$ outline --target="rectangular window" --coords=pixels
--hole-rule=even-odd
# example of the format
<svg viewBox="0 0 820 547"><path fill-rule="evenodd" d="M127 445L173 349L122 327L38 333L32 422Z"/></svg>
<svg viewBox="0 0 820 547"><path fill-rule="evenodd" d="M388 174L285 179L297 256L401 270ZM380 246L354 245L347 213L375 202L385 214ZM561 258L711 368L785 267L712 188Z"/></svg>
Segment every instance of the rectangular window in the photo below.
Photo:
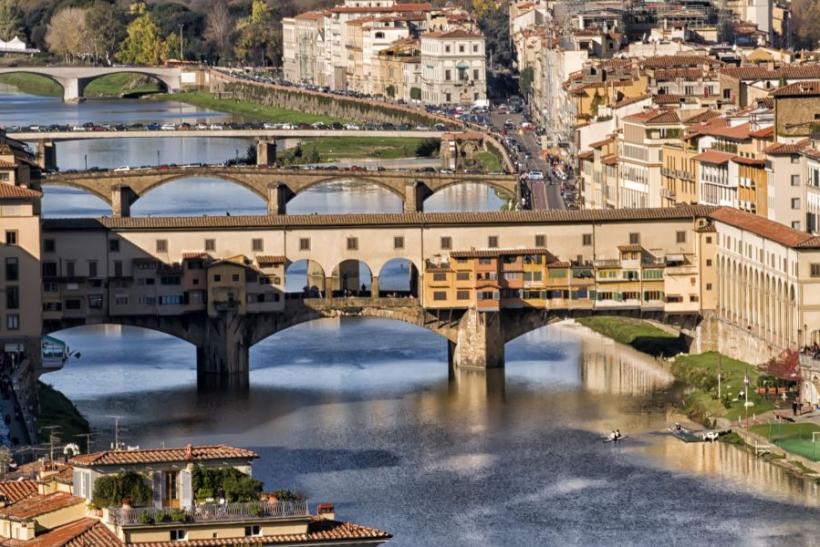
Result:
<svg viewBox="0 0 820 547"><path fill-rule="evenodd" d="M498 248L499 243L498 238L498 236L489 236L488 239L488 247L491 248Z"/></svg>
<svg viewBox="0 0 820 547"><path fill-rule="evenodd" d="M433 293L433 297L434 301L443 301L447 299L447 295L446 291L436 291Z"/></svg>
<svg viewBox="0 0 820 547"><path fill-rule="evenodd" d="M56 248L55 241L54 239L45 239L43 243L43 248L44 252L55 252Z"/></svg>
<svg viewBox="0 0 820 547"><path fill-rule="evenodd" d="M800 209L800 198L792 198L791 201L791 208L794 209Z"/></svg>
<svg viewBox="0 0 820 547"><path fill-rule="evenodd" d="M299 241L299 250L302 251L309 251L311 247L310 240L309 238L300 238Z"/></svg>
<svg viewBox="0 0 820 547"><path fill-rule="evenodd" d="M19 265L18 258L14 257L6 258L5 265L5 277L6 281L19 281Z"/></svg>
<svg viewBox="0 0 820 547"><path fill-rule="evenodd" d="M114 302L115 300L115 305L120 306L124 306L128 305L129 300L127 295L115 295ZM68 308L70 301L66 301L66 307Z"/></svg>
<svg viewBox="0 0 820 547"><path fill-rule="evenodd" d="M707 259L706 261L706 265L707 267L711 267L712 265L712 259Z"/></svg>
<svg viewBox="0 0 820 547"><path fill-rule="evenodd" d="M799 186L800 184L800 175L798 174L794 174L792 175L791 176L791 186Z"/></svg>
<svg viewBox="0 0 820 547"><path fill-rule="evenodd" d="M354 237L348 237L346 241L346 246L347 250L352 251L358 250L358 238Z"/></svg>
<svg viewBox="0 0 820 547"><path fill-rule="evenodd" d="M546 236L543 234L538 234L536 235L535 236L535 247L542 248L546 247Z"/></svg>
<svg viewBox="0 0 820 547"><path fill-rule="evenodd" d="M221 282L221 278L222 279L220 274L214 274L213 277L213 281L219 283L217 282Z"/></svg>
<svg viewBox="0 0 820 547"><path fill-rule="evenodd" d="M109 251L112 252L119 252L120 250L120 241L117 239L113 239L109 240Z"/></svg>
<svg viewBox="0 0 820 547"><path fill-rule="evenodd" d="M676 243L681 244L686 242L686 231L677 231L676 234Z"/></svg>
<svg viewBox="0 0 820 547"><path fill-rule="evenodd" d="M582 245L585 246L591 246L592 244L592 234L583 234L582 239Z"/></svg>
<svg viewBox="0 0 820 547"><path fill-rule="evenodd" d="M478 69L474 69L473 72L473 79L475 80L479 80L479 71Z"/></svg>
<svg viewBox="0 0 820 547"><path fill-rule="evenodd" d="M452 242L451 238L452 237L446 236L440 238L440 248L443 250L450 250L452 247Z"/></svg>
<svg viewBox="0 0 820 547"><path fill-rule="evenodd" d="M394 239L394 249L404 249L405 243L404 237L402 236L395 236Z"/></svg>
<svg viewBox="0 0 820 547"><path fill-rule="evenodd" d="M215 251L216 249L216 244L215 239L205 239L204 242L204 247L205 251Z"/></svg>
<svg viewBox="0 0 820 547"><path fill-rule="evenodd" d="M98 262L95 260L90 260L92 261L88 261L88 277L93 278L99 277L98 276Z"/></svg>
<svg viewBox="0 0 820 547"><path fill-rule="evenodd" d="M72 278L75 277L75 261L73 260L67 260L65 264L66 267L65 271L66 277Z"/></svg>
<svg viewBox="0 0 820 547"><path fill-rule="evenodd" d="M812 263L810 266L810 277L815 278L820 278L820 263Z"/></svg>
<svg viewBox="0 0 820 547"><path fill-rule="evenodd" d="M445 81L450 81L451 79L451 72L448 68L448 70L445 70Z"/></svg>
<svg viewBox="0 0 820 547"><path fill-rule="evenodd" d="M446 281L446 273L440 272L436 272L434 273L433 274L433 280L436 281Z"/></svg>
<svg viewBox="0 0 820 547"><path fill-rule="evenodd" d="M711 291L712 289L712 285L711 283L707 283L705 287L707 291Z"/></svg>
<svg viewBox="0 0 820 547"><path fill-rule="evenodd" d="M640 234L638 233L630 233L629 236L629 244L633 245L637 245L640 244Z"/></svg>
<svg viewBox="0 0 820 547"><path fill-rule="evenodd" d="M184 529L174 529L170 531L170 541L185 541L187 538L187 531Z"/></svg>
<svg viewBox="0 0 820 547"><path fill-rule="evenodd" d="M6 288L6 309L19 309L19 287L15 286Z"/></svg>
<svg viewBox="0 0 820 547"><path fill-rule="evenodd" d="M18 232L15 230L6 230L5 235L5 243L8 245L17 245L18 241Z"/></svg>
<svg viewBox="0 0 820 547"><path fill-rule="evenodd" d="M261 529L260 525L251 525L249 526L245 526L245 535L246 537L253 536L260 536L261 534Z"/></svg>
<svg viewBox="0 0 820 547"><path fill-rule="evenodd" d="M19 330L20 323L20 319L18 314L8 314L6 317L6 326L7 330Z"/></svg>
<svg viewBox="0 0 820 547"><path fill-rule="evenodd" d="M259 238L255 238L253 239L252 240L252 250L255 252L260 252L264 251L264 244L263 239Z"/></svg>
<svg viewBox="0 0 820 547"><path fill-rule="evenodd" d="M65 301L65 309L70 310L81 310L82 306L81 300L77 299L70 299ZM123 298L125 299L124 304L127 304L128 302L127 296L123 297L118 295L117 300L118 304L121 300Z"/></svg>
<svg viewBox="0 0 820 547"><path fill-rule="evenodd" d="M161 253L166 253L168 248L168 241L165 239L160 239L156 240L156 252ZM207 246L207 242L206 240L206 244Z"/></svg>
<svg viewBox="0 0 820 547"><path fill-rule="evenodd" d="M457 281L469 281L470 279L470 273L468 272L457 272L456 277Z"/></svg>
<svg viewBox="0 0 820 547"><path fill-rule="evenodd" d="M123 277L123 265L122 261L114 261L114 277L118 278Z"/></svg>
<svg viewBox="0 0 820 547"><path fill-rule="evenodd" d="M457 300L468 300L470 297L470 292L466 290L460 290L456 292L456 296Z"/></svg>

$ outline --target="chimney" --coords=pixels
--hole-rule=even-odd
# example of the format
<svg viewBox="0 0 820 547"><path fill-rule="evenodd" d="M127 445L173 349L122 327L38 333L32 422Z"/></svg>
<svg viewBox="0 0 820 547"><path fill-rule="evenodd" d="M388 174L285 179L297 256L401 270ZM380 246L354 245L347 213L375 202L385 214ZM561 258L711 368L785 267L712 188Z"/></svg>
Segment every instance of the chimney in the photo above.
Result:
<svg viewBox="0 0 820 547"><path fill-rule="evenodd" d="M189 443L186 445L186 449L184 457L186 461L192 461L193 459L193 452L192 445L193 444Z"/></svg>
<svg viewBox="0 0 820 547"><path fill-rule="evenodd" d="M329 520L335 520L335 508L333 504L328 502L318 504L317 509L317 515L320 519Z"/></svg>

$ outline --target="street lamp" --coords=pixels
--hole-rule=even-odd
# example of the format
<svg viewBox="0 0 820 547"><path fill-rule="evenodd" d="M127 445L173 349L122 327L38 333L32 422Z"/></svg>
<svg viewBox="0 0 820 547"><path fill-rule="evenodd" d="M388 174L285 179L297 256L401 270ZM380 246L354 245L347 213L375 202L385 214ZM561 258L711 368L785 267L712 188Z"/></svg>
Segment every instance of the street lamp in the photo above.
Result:
<svg viewBox="0 0 820 547"><path fill-rule="evenodd" d="M156 151L157 155L157 167L161 166L160 165L160 151L159 149Z"/></svg>
<svg viewBox="0 0 820 547"><path fill-rule="evenodd" d="M84 154L84 158L85 170L86 172L88 169L88 159L87 154Z"/></svg>

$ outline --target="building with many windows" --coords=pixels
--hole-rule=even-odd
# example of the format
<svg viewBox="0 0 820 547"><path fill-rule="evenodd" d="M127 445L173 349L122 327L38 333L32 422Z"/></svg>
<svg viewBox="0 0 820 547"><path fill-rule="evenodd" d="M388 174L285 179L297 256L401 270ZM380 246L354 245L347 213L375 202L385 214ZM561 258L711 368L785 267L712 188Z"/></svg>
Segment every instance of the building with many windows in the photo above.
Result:
<svg viewBox="0 0 820 547"><path fill-rule="evenodd" d="M421 72L422 100L427 103L442 104L474 104L487 102L486 77L485 41L482 34L461 30L429 33L421 35Z"/></svg>

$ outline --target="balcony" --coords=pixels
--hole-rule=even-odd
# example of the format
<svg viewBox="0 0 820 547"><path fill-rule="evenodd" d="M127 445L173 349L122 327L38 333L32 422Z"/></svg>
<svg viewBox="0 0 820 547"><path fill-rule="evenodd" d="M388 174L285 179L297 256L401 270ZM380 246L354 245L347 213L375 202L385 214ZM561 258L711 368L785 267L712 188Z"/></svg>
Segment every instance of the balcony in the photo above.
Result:
<svg viewBox="0 0 820 547"><path fill-rule="evenodd" d="M142 508L112 508L108 510L108 522L118 527L138 527L171 525L187 523L238 522L266 520L284 520L309 516L307 500L292 500L293 501L231 503L222 505L215 503L197 506L190 509L175 509L148 507Z"/></svg>
<svg viewBox="0 0 820 547"><path fill-rule="evenodd" d="M597 268L621 268L621 259L595 259L594 262L594 266Z"/></svg>

